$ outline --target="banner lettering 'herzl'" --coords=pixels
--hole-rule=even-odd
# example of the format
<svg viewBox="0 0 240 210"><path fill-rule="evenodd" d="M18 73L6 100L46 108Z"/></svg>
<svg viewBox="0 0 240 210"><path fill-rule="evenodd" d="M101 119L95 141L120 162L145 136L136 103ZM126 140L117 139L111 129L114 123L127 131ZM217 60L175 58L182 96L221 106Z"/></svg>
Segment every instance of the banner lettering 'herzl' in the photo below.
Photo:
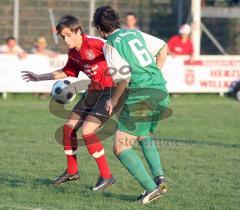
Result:
<svg viewBox="0 0 240 210"><path fill-rule="evenodd" d="M178 57L176 58L168 57L163 69L164 76L167 81L167 85L169 92L178 93L221 93L228 92L230 84L234 81L240 80L240 56L203 56L191 62L184 57Z"/></svg>
<svg viewBox="0 0 240 210"><path fill-rule="evenodd" d="M169 56L167 59L163 69L164 76L167 81L167 86L170 93L220 93L227 92L231 83L240 79L240 56L201 56L193 61L190 62L187 57L174 57ZM0 55L0 92L50 92L52 86L55 81L27 82L23 81L21 75L21 71L26 70L38 73L45 73L60 69L64 66L67 60L67 55L59 55L55 58L49 58L45 56L35 55L28 55L26 59L20 59L16 56L10 55ZM85 74L81 73L78 78L67 78L73 82L79 80L88 80L88 78Z"/></svg>

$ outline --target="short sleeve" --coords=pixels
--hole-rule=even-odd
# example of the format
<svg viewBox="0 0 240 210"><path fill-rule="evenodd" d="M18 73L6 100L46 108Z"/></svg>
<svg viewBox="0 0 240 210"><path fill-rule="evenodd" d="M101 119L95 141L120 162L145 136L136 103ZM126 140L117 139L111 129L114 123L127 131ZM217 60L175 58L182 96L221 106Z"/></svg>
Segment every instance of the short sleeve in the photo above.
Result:
<svg viewBox="0 0 240 210"><path fill-rule="evenodd" d="M102 52L103 50L103 48L105 44L105 40L104 40L100 38L96 38L95 41L95 48L100 51Z"/></svg>
<svg viewBox="0 0 240 210"><path fill-rule="evenodd" d="M68 60L66 64L63 68L62 70L67 76L74 77L78 77L79 71L80 71L79 69L80 67L74 60L73 61L69 55Z"/></svg>
<svg viewBox="0 0 240 210"><path fill-rule="evenodd" d="M142 35L146 44L146 45L152 56L156 57L161 50L165 45L166 43L162 40L148 34L141 32Z"/></svg>
<svg viewBox="0 0 240 210"><path fill-rule="evenodd" d="M89 35L85 35L85 36L87 39L87 40L90 44L93 49L98 51L101 52L103 51L103 46L104 46L106 42L107 41L99 37Z"/></svg>
<svg viewBox="0 0 240 210"><path fill-rule="evenodd" d="M118 82L122 80L126 80L130 78L131 73L130 69L130 65L123 59L119 53L113 46L106 44L105 43L103 50L106 61L109 68L110 73L112 77L115 82Z"/></svg>

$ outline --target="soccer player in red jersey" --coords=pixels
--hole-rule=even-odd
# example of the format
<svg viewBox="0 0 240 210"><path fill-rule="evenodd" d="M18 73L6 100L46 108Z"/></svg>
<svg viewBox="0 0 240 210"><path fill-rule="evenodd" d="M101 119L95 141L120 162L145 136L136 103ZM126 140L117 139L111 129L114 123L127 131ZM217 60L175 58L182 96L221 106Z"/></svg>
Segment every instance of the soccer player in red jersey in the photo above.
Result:
<svg viewBox="0 0 240 210"><path fill-rule="evenodd" d="M102 189L113 184L115 181L108 165L104 151L104 148L100 140L96 135L96 130L105 122L109 115L105 108L106 101L111 97L111 93L114 86L114 82L108 70L107 64L104 57L103 50L104 42L102 39L84 34L80 23L79 19L73 16L63 16L60 20L56 28L58 33L62 36L69 50L68 53L68 60L66 64L62 69L46 74L38 74L28 71L23 71L23 80L30 81L55 80L64 78L69 76L74 77L78 77L79 72L82 71L91 79L91 83L88 89L80 100L73 109L67 121L63 127L63 134L64 150L67 160L67 169L60 176L53 180L53 184L57 185L67 181L75 180L79 178L78 166L76 157L78 145L76 135L76 131L82 121L82 136L85 142L87 148L90 154L95 159L99 169L100 175L96 184L93 188L94 191Z"/></svg>

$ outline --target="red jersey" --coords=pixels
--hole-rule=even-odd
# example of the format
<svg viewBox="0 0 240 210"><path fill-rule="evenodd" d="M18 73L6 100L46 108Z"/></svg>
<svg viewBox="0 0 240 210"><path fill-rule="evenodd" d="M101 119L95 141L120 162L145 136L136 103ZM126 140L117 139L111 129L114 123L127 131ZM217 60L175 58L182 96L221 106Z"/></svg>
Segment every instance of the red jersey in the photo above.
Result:
<svg viewBox="0 0 240 210"><path fill-rule="evenodd" d="M68 55L68 60L65 66L62 70L69 76L73 77L77 77L80 71L84 72L91 80L91 84L89 86L89 90L100 90L109 87L113 87L114 83L109 71L104 55L103 50L104 42L102 39L84 34L82 36L82 45L79 51L74 48L69 50Z"/></svg>
<svg viewBox="0 0 240 210"><path fill-rule="evenodd" d="M192 55L193 53L193 48L191 40L189 39L184 43L183 41L182 43L181 37L180 35L176 35L174 36L170 39L168 43L168 47L170 51L171 52L177 55Z"/></svg>

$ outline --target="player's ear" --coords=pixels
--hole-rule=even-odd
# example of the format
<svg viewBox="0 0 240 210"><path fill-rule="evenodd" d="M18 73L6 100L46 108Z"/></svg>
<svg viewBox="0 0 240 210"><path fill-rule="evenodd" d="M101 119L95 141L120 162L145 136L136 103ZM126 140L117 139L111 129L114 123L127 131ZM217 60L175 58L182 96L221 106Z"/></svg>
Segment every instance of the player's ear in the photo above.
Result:
<svg viewBox="0 0 240 210"><path fill-rule="evenodd" d="M81 32L79 28L76 33L79 37L81 34Z"/></svg>
<svg viewBox="0 0 240 210"><path fill-rule="evenodd" d="M98 26L96 26L97 31L101 34L102 32L100 27Z"/></svg>
<svg viewBox="0 0 240 210"><path fill-rule="evenodd" d="M99 28L101 27L97 27L97 29L99 33L102 38L105 38L105 33Z"/></svg>

